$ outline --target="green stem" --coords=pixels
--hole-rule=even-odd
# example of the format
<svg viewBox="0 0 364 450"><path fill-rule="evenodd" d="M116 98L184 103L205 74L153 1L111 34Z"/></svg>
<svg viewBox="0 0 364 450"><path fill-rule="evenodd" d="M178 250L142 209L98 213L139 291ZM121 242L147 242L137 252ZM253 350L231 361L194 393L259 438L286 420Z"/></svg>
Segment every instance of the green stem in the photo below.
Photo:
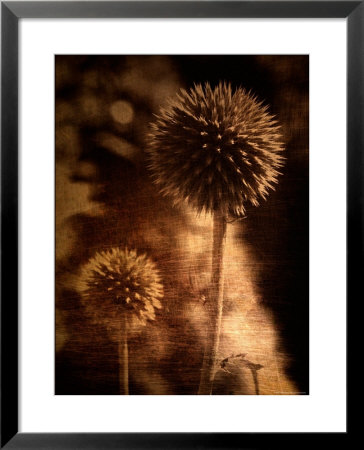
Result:
<svg viewBox="0 0 364 450"><path fill-rule="evenodd" d="M209 322L207 325L207 339L205 347L205 351L198 393L200 395L211 395L216 368L217 360L217 356L219 345L223 304L223 297L224 279L223 264L226 236L226 218L221 214L215 211L213 221L213 243L212 266L212 273L210 294L208 299L209 313Z"/></svg>
<svg viewBox="0 0 364 450"><path fill-rule="evenodd" d="M128 352L127 329L127 319L125 314L124 314L120 323L120 338L118 343L119 365L119 389L121 395L129 395L128 369Z"/></svg>

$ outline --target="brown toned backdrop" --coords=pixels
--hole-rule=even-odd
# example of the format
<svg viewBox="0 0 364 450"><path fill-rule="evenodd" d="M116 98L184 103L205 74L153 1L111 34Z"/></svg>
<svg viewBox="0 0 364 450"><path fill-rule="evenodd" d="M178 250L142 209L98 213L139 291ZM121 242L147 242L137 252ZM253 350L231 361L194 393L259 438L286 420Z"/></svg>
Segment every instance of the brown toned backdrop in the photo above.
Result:
<svg viewBox="0 0 364 450"><path fill-rule="evenodd" d="M248 361L264 366L259 372L260 394L308 393L308 307L308 62L308 56L56 56L56 74L56 373L55 394L118 394L117 348L101 325L95 326L84 313L79 297L73 287L81 266L97 251L116 246L137 248L151 256L160 268L165 288L164 305L156 320L129 338L130 394L196 394L203 354L206 307L203 300L208 285L211 254L211 218L197 216L188 208L174 208L168 199L161 198L151 181L145 166L145 145L148 125L167 97L195 82L209 81L213 86L221 80L250 89L269 105L281 124L286 146L286 164L276 189L259 208L248 207L247 218L230 226L227 247L224 316L220 351L222 359L234 353L247 353ZM252 375L248 368L236 363L217 373L214 394L255 394Z"/></svg>

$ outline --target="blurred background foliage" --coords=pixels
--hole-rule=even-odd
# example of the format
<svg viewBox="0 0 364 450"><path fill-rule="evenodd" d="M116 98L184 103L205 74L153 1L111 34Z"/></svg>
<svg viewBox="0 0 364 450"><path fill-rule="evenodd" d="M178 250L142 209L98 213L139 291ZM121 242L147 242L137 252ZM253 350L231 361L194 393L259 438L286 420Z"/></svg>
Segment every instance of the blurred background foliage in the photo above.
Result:
<svg viewBox="0 0 364 450"><path fill-rule="evenodd" d="M84 312L77 293L72 287L82 265L97 251L117 246L133 248L146 253L157 263L162 275L165 291L162 310L157 312L157 320L130 336L130 394L197 394L204 344L204 324L208 313L207 288L209 281L211 254L211 217L199 217L189 208L174 208L168 198L162 198L152 183L145 165L145 148L150 122L168 97L196 82L209 81L213 86L221 80L250 89L269 105L281 124L286 146L286 163L277 188L259 208L247 207L247 218L230 227L227 249L224 315L220 351L222 360L234 353L246 353L249 361L264 366L259 371L260 394L308 393L308 170L308 56L60 56L56 59L56 394L118 394L117 347L102 326L93 324ZM217 372L214 394L255 394L254 379L246 366L232 359L224 370Z"/></svg>

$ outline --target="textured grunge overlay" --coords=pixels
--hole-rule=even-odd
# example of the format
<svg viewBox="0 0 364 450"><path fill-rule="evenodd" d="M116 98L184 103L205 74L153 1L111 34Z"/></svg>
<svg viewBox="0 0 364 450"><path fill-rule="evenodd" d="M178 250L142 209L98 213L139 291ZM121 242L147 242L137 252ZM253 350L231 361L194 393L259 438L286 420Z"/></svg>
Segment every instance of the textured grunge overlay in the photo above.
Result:
<svg viewBox="0 0 364 450"><path fill-rule="evenodd" d="M57 55L55 61L56 187L56 306L55 394L176 395L300 395L309 393L308 364L308 211L309 159L308 136L308 56L285 55L281 56L79 56Z"/></svg>

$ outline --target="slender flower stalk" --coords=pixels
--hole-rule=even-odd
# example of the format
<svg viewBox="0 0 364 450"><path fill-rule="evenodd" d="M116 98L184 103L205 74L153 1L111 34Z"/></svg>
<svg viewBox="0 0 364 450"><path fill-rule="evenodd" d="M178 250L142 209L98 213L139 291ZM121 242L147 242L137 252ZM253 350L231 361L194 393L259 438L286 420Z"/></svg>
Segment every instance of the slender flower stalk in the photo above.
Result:
<svg viewBox="0 0 364 450"><path fill-rule="evenodd" d="M209 322L207 328L207 339L199 389L199 394L211 394L216 369L223 307L223 266L227 218L244 216L247 202L258 207L260 199L266 199L269 190L274 188L284 159L282 155L283 145L278 125L266 106L245 89L239 88L234 91L229 83L220 83L213 89L209 83L195 85L189 91L183 90L162 109L153 124L148 151L150 168L154 182L158 185L162 194L171 197L176 205L186 201L199 212L213 213L213 241L212 274L209 300L211 309Z"/></svg>
<svg viewBox="0 0 364 450"><path fill-rule="evenodd" d="M155 320L155 309L161 309L160 300L163 296L163 288L159 274L153 262L144 254L138 255L135 250L112 248L113 249L96 253L82 268L78 284L78 290L81 294L82 302L88 313L93 319L95 323L100 323L107 327L111 337L118 342L119 364L119 385L121 394L129 394L128 369L128 332L136 326L145 326L148 320Z"/></svg>

